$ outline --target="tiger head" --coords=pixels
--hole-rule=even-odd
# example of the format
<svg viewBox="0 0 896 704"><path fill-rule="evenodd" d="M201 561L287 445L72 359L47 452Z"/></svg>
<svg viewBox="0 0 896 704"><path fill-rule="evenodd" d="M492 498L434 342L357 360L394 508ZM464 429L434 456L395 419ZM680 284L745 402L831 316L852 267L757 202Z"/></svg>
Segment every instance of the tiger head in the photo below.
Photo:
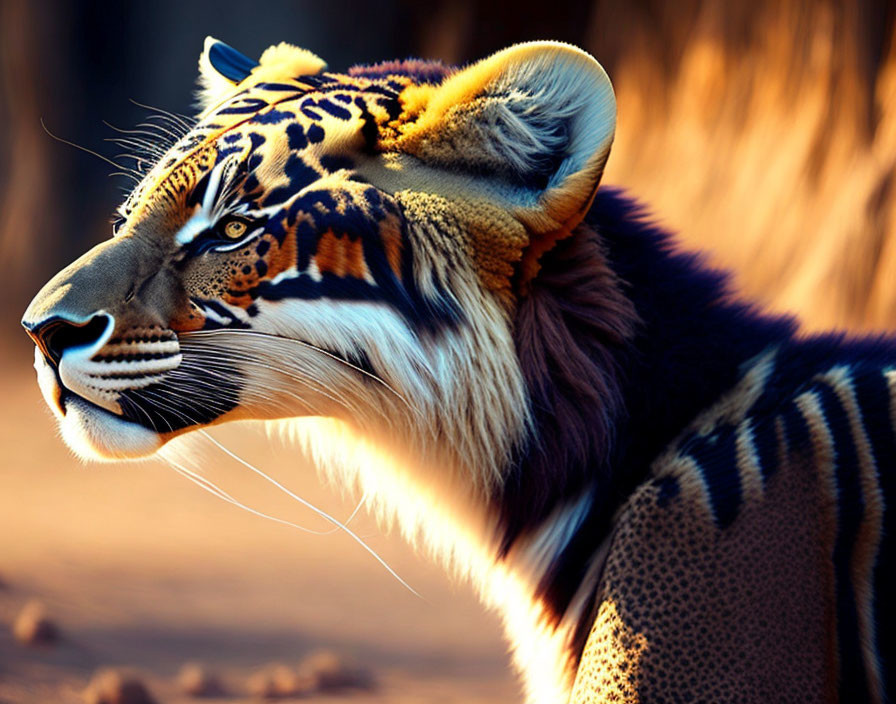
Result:
<svg viewBox="0 0 896 704"><path fill-rule="evenodd" d="M315 416L338 419L360 433L374 433L397 442L444 445L486 485L500 477L502 464L527 438L531 400L514 335L517 311L538 276L541 258L576 228L591 204L607 159L615 128L615 99L607 75L591 56L566 44L543 42L516 45L459 71L421 62L396 62L331 74L314 54L283 43L266 50L257 63L210 37L200 58L199 114L171 144L148 145L161 155L120 208L113 236L65 268L37 293L22 321L37 347L35 364L43 396L58 418L66 442L81 456L112 459L149 456L172 438L194 429L234 419L269 419Z"/></svg>

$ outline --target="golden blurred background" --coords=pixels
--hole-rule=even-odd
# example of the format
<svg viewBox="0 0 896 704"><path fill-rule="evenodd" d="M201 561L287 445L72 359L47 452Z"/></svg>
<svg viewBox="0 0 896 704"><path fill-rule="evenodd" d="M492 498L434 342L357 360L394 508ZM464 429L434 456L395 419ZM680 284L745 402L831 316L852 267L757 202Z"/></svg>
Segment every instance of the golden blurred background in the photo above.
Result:
<svg viewBox="0 0 896 704"><path fill-rule="evenodd" d="M511 702L518 699L495 618L482 613L470 595L361 516L357 528L426 599L414 598L344 536L300 534L227 506L183 483L162 465L80 466L62 447L32 379L29 345L16 323L28 300L51 273L109 234L109 218L124 185L102 161L51 139L42 128L111 157L116 153L109 124L131 128L147 115L134 101L189 114L196 64L205 34L215 35L252 57L281 39L309 48L339 71L353 64L415 55L461 64L523 39L560 39L582 46L604 63L615 84L619 106L618 133L604 182L623 187L646 204L655 218L680 234L683 246L706 249L712 263L733 269L738 290L775 310L797 312L805 329L890 330L896 319L896 3L883 0L571 0L566 2L439 0L237 2L0 0L0 260L7 266L0 280L3 457L0 468L0 702L77 702L96 667L137 666L159 701L186 701L175 674L190 659L218 669L226 689L239 698L248 692L253 675L278 660L291 668L317 647L327 647L372 669L382 684L378 693L357 694L357 701ZM327 510L347 517L358 499L320 486L295 449L272 449L258 428L227 429L219 436ZM210 454L207 464L251 503L322 530L327 527L248 481L237 464ZM26 603L37 598L62 635L55 647L33 648L16 642L11 629Z"/></svg>

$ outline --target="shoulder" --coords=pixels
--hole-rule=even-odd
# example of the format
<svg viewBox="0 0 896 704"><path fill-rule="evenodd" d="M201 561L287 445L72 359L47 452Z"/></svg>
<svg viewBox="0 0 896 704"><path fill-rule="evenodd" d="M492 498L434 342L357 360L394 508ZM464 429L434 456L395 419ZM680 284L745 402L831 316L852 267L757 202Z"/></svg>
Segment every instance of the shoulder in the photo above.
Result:
<svg viewBox="0 0 896 704"><path fill-rule="evenodd" d="M847 341L837 337L815 338L784 347L767 350L743 367L739 382L690 423L652 464L649 483L642 489L657 492L657 501L681 494L697 514L702 514L720 529L728 528L748 502L761 502L779 472L801 466L812 473L815 481L823 479L817 465L833 463L837 454L841 463L856 466L896 461L896 441L892 432L896 418L896 347L890 339Z"/></svg>

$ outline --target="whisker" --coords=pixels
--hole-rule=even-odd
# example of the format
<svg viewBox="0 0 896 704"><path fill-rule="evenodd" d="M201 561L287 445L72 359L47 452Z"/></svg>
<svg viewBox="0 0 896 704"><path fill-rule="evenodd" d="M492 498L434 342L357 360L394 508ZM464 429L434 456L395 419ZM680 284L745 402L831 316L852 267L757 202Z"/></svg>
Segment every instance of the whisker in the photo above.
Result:
<svg viewBox="0 0 896 704"><path fill-rule="evenodd" d="M351 412L357 414L359 410L357 406L341 396L337 396L312 375L304 373L298 369L286 367L277 367L248 358L240 357L231 357L236 361L245 366L252 366L270 371L277 374L282 374L314 388L318 393ZM303 402L308 400L288 390L280 388L275 390L279 394L286 394ZM194 365L191 367L200 373L205 373L205 366ZM189 368L186 364L182 363L181 367ZM257 388L252 390L257 393ZM224 379L227 375L221 375ZM269 396L268 400L272 400Z"/></svg>
<svg viewBox="0 0 896 704"><path fill-rule="evenodd" d="M138 401L134 400L133 403L134 407L139 411L145 416L150 427L153 427L153 422L151 417L149 414L142 406Z"/></svg>
<svg viewBox="0 0 896 704"><path fill-rule="evenodd" d="M172 145L181 139L189 130L182 130L178 128L172 129L172 123L169 121L162 121L161 123L151 122L141 122L135 126L140 129L131 131L137 133L144 134L148 136L163 136L170 140Z"/></svg>
<svg viewBox="0 0 896 704"><path fill-rule="evenodd" d="M144 142L131 138L122 138L114 137L112 138L105 138L105 141L114 143L124 147L132 148L154 158L159 159L166 154L166 150L159 145L148 142Z"/></svg>
<svg viewBox="0 0 896 704"><path fill-rule="evenodd" d="M224 333L227 334L248 335L279 340L289 343L293 343L315 351L379 383L397 398L410 410L415 413L419 412L395 388L379 376L352 363L336 354L305 341L252 330L233 329L231 330L203 330L190 332L182 336L182 340L188 336L196 338Z"/></svg>
<svg viewBox="0 0 896 704"><path fill-rule="evenodd" d="M155 113L159 116L164 116L181 124L187 129L191 129L195 125L195 120L188 116L178 113L176 113L136 101L135 99L131 98L130 102L137 106Z"/></svg>
<svg viewBox="0 0 896 704"><path fill-rule="evenodd" d="M166 151L178 141L182 135L171 131L164 126L153 123L148 123L144 122L137 125L137 129L123 129L103 120L103 124L117 133L122 134L141 141L148 140L152 140L152 143L157 145L161 141L163 147Z"/></svg>
<svg viewBox="0 0 896 704"><path fill-rule="evenodd" d="M200 379L199 375L213 374L222 380L229 380L233 376L224 372L228 370L217 371L210 365L214 363L206 358L201 366L187 362L182 363L178 368L168 373L168 378L172 380L176 386L188 392L191 387L201 387L207 391L216 392L220 388L211 383ZM263 389L254 388L251 390L253 395L268 403L275 404L285 410L289 410L288 406L273 396L262 393ZM318 414L320 409L308 399L288 390L276 389L275 391L280 394L285 394L307 405ZM311 377L303 377L296 375L290 375L298 381L305 383L316 381ZM333 402L352 410L347 404L334 397L330 396ZM321 394L326 395L324 391L320 391Z"/></svg>
<svg viewBox="0 0 896 704"><path fill-rule="evenodd" d="M188 425L202 425L202 422L172 405L167 399L156 392L144 390L142 395L150 397L155 405L176 415ZM202 404L196 403L197 407L201 410L204 409L213 411L219 414L227 410L221 407L215 408L206 404ZM173 433L171 424L166 422Z"/></svg>
<svg viewBox="0 0 896 704"><path fill-rule="evenodd" d="M164 454L162 454L163 459L173 467L176 471L213 495L252 514L265 519L297 529L304 532L319 535L327 535L333 531L321 531L313 530L287 520L261 512L246 505L233 497L211 481L187 468Z"/></svg>
<svg viewBox="0 0 896 704"><path fill-rule="evenodd" d="M205 354L210 349L215 351L216 357L212 358L204 354L201 364L196 363L185 355L184 360L178 369L194 369L199 373L206 373L206 364L213 363L215 359L226 359L245 366L252 366L280 374L291 376L297 380L313 382L323 389L318 379L294 367L280 367L253 359L244 355L238 355L228 348L203 343L199 346L193 346L192 350L199 350ZM186 343L181 345L182 352L189 354L192 347ZM219 378L228 378L228 374L219 374ZM339 402L336 398L328 396L333 400Z"/></svg>
<svg viewBox="0 0 896 704"><path fill-rule="evenodd" d="M183 115L142 103L138 102L132 98L130 100L135 106L148 110L152 113L145 118L148 120L154 119L163 121L175 130L181 131L185 134L191 130L196 123L194 118Z"/></svg>
<svg viewBox="0 0 896 704"><path fill-rule="evenodd" d="M134 406L146 416L148 422L148 426L152 428L156 428L156 425L152 417L147 410L143 408L138 399L133 398L133 395L130 399ZM170 422L165 419L165 422L168 427L170 432L174 432L174 429ZM163 400L159 399L156 404L162 404Z"/></svg>
<svg viewBox="0 0 896 704"><path fill-rule="evenodd" d="M80 150L86 153L90 154L111 165L117 169L122 169L129 170L128 168L97 152L73 142L60 137L52 133L47 127L42 118L40 118L40 123L46 134L55 140Z"/></svg>
<svg viewBox="0 0 896 704"><path fill-rule="evenodd" d="M116 157L120 159L131 159L134 163L134 169L142 173L148 173L157 161L157 159L142 155L125 153L121 153Z"/></svg>
<svg viewBox="0 0 896 704"><path fill-rule="evenodd" d="M140 184L141 179L132 173L121 171L117 171L109 174L109 177L123 176L128 178L132 180L134 184ZM124 192L127 193L129 189L123 189Z"/></svg>
<svg viewBox="0 0 896 704"><path fill-rule="evenodd" d="M208 478L202 476L202 479L216 489L222 498L241 507L245 508L239 501L215 484ZM342 525L336 525L332 528L321 531L308 528L288 522L287 523L306 532L318 535L330 535L340 530ZM350 514L343 524L347 526L357 515L367 499L367 495L364 493ZM229 455L229 451L216 440L206 430L199 430L198 434ZM267 474L262 474L266 480L272 481ZM166 461L171 461L164 453L161 453ZM289 492L285 492L292 498L294 498ZM260 515L262 512L252 511ZM274 519L284 523L281 519ZM277 486L283 491L282 487Z"/></svg>
<svg viewBox="0 0 896 704"><path fill-rule="evenodd" d="M278 488L292 498L330 522L335 526L340 528L354 540L366 551L403 586L416 596L422 599L423 597L395 572L366 542L343 523L334 517L292 492L276 480L237 455L217 441L206 431L201 429L197 432L203 435L228 456L235 460Z"/></svg>

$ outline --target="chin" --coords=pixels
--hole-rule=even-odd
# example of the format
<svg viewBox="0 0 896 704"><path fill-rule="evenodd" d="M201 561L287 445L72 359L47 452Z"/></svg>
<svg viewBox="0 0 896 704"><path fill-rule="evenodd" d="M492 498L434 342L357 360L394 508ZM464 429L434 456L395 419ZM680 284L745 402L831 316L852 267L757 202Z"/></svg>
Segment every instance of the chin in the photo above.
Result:
<svg viewBox="0 0 896 704"><path fill-rule="evenodd" d="M149 458L169 439L141 425L131 422L72 393L63 391L58 384L55 373L36 349L34 366L37 373L39 387L46 402L57 418L63 439L72 451L82 460L109 461Z"/></svg>
<svg viewBox="0 0 896 704"><path fill-rule="evenodd" d="M143 426L126 420L79 397L69 395L64 401L65 413L59 420L61 433L66 443L77 456L86 460L112 461L147 458L155 454L168 439L158 433Z"/></svg>

